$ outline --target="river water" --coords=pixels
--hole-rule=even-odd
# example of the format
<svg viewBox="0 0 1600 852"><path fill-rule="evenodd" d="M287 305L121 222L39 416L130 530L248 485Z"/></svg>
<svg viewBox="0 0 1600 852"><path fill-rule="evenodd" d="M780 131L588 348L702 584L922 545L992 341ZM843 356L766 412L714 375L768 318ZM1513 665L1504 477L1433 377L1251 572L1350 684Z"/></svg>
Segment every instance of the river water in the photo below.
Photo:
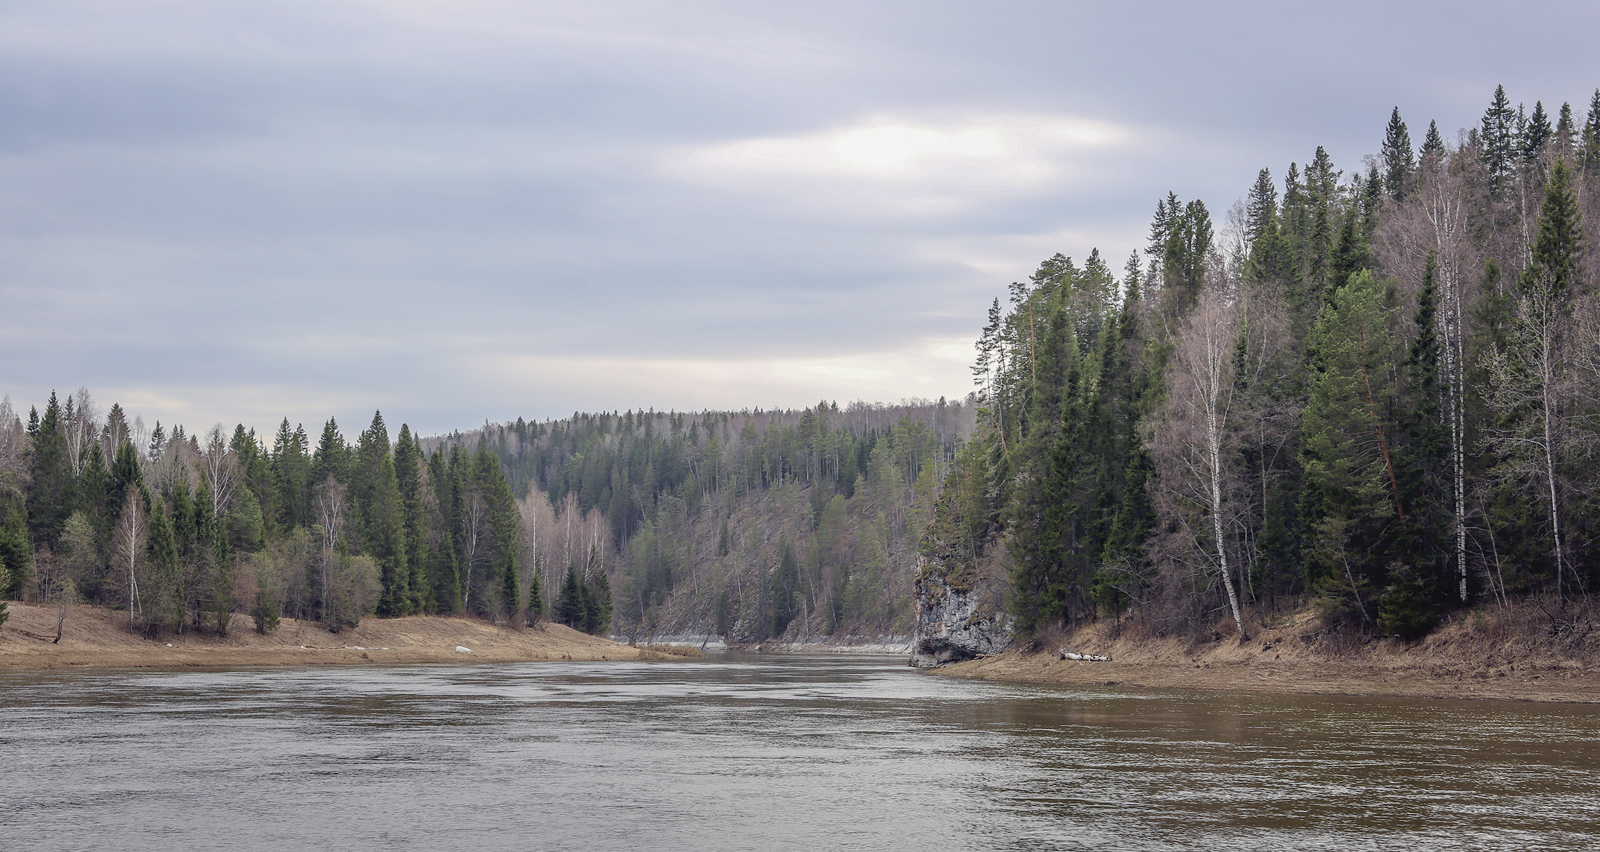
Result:
<svg viewBox="0 0 1600 852"><path fill-rule="evenodd" d="M460 850L1195 849L1593 849L1600 845L1600 711L1585 706L1179 693L1125 689L1011 686L930 676L891 658L728 656L686 663L609 663L0 674L0 845L16 850L381 849Z"/></svg>

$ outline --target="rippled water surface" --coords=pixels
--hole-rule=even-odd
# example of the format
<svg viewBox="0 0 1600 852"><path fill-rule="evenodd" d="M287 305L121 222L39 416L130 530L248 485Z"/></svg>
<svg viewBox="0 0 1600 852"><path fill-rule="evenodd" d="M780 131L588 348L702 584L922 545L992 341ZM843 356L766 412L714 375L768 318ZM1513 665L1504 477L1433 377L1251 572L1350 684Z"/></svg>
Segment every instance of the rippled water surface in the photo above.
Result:
<svg viewBox="0 0 1600 852"><path fill-rule="evenodd" d="M967 682L910 671L897 658L731 657L679 664L576 664L0 674L0 835L6 848L34 850L549 849L1592 849L1600 845L1600 712L1580 706L1189 694L1098 688L1034 688Z"/></svg>

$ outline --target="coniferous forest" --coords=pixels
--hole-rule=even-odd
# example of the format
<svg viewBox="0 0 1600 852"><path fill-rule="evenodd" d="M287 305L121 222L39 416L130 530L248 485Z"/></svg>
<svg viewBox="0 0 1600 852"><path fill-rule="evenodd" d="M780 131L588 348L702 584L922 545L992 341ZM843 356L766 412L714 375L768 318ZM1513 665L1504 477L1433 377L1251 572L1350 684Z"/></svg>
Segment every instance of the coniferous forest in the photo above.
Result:
<svg viewBox="0 0 1600 852"><path fill-rule="evenodd" d="M0 405L0 598L90 602L125 610L130 627L144 631L221 630L241 611L265 632L286 616L342 627L368 617L458 613L521 625L548 617L593 633L717 633L736 640L909 632L916 565L956 585L993 579L1020 634L1110 617L1168 633L1248 630L1253 618L1314 603L1334 625L1381 634L1420 637L1454 609L1534 599L1554 614L1592 594L1600 561L1600 291L1600 90L1581 121L1571 107L1517 106L1498 88L1479 122L1449 141L1432 121L1419 142L1395 108L1373 157L1340 169L1321 147L1278 173L1267 167L1225 213L1172 193L1157 203L1147 245L1118 267L1093 250L1080 263L1058 253L992 303L978 339L974 391L966 400L767 411L597 413L423 438L376 416L351 444L332 419L315 435L284 420L276 431L146 427L115 404L103 412L86 389L18 411Z"/></svg>

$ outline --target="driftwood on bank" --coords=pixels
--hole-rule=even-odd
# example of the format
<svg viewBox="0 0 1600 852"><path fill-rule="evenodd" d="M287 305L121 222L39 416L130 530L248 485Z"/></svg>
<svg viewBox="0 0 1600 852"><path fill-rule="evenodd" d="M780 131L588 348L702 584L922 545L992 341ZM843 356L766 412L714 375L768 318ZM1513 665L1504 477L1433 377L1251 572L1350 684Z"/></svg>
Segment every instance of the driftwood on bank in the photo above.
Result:
<svg viewBox="0 0 1600 852"><path fill-rule="evenodd" d="M1059 651L1059 658L1062 660L1097 662L1109 661L1110 657L1092 654L1083 654L1063 649Z"/></svg>

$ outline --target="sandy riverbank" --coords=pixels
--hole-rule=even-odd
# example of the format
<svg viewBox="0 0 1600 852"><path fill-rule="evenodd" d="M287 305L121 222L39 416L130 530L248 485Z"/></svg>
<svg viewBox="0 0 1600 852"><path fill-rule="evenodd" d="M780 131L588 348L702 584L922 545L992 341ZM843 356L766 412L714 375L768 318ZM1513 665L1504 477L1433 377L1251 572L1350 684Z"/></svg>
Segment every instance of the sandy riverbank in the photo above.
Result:
<svg viewBox="0 0 1600 852"><path fill-rule="evenodd" d="M517 631L472 619L422 616L393 619L367 619L355 628L334 634L313 623L285 619L277 631L257 635L249 618L236 614L227 635L188 633L151 640L129 631L124 613L87 606L73 607L67 619L60 644L51 643L56 631L56 609L22 603L9 603L10 618L0 629L0 669L86 667L148 667L497 662L573 660L665 660L677 658L661 651L629 646L549 623ZM470 654L457 651L458 646L470 649Z"/></svg>
<svg viewBox="0 0 1600 852"><path fill-rule="evenodd" d="M1101 623L1049 641L1044 650L1032 654L1014 649L998 656L940 668L941 674L979 679L1048 684L1111 684L1163 689L1600 703L1600 657L1586 621L1555 632L1548 617L1531 606L1507 611L1486 611L1454 618L1421 642L1411 644L1385 639L1347 647L1330 647L1317 632L1316 618L1308 612L1252 631L1249 642L1226 638L1197 643L1176 639L1136 639L1117 635L1112 625ZM1111 657L1106 663L1060 660L1059 649Z"/></svg>

